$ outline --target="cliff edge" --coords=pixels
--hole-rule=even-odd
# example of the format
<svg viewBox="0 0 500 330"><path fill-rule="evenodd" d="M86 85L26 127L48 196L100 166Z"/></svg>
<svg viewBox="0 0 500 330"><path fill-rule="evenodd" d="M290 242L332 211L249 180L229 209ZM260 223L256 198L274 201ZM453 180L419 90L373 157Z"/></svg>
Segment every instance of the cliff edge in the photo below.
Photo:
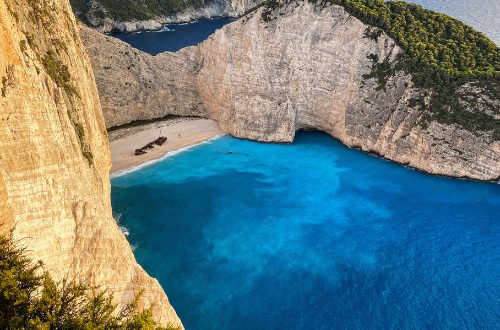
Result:
<svg viewBox="0 0 500 330"><path fill-rule="evenodd" d="M81 31L95 71L106 123L108 127L124 124L133 120L158 118L167 114L204 116L216 120L224 131L238 137L270 142L291 142L298 129L319 129L348 145L433 174L492 181L500 179L500 142L498 138L500 113L500 99L482 86L467 82L458 87L462 109L459 113L449 106L440 107L438 113L446 118L470 118L457 123L452 120L440 120L431 109L434 105L433 91L416 85L413 74L398 68L398 61L405 52L387 33L363 22L342 7L334 4L292 1L283 6L263 7L222 28L199 46L186 48L176 53L165 52L154 57L139 51L122 42L86 28ZM480 129L466 127L470 123L476 123L476 118ZM498 88L498 83L493 83L493 88ZM476 101L467 103L470 97Z"/></svg>
<svg viewBox="0 0 500 330"><path fill-rule="evenodd" d="M148 306L153 303L157 320L163 324L182 325L158 282L147 275L136 262L130 246L113 219L111 210L109 172L111 164L109 146L92 69L78 33L78 29L67 0L3 0L0 7L0 233L12 231L13 239L24 244L33 259L42 261L46 270L59 280L65 277L84 281L89 284L107 288L121 305L130 302L139 290L144 289L142 304Z"/></svg>

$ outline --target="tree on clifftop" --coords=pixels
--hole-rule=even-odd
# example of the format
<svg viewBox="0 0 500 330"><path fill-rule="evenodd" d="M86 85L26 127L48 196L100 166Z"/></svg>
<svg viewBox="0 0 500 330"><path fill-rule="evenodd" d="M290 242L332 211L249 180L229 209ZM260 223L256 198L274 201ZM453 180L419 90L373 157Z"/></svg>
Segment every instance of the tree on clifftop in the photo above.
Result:
<svg viewBox="0 0 500 330"><path fill-rule="evenodd" d="M65 329L78 330L103 329L110 330L119 329L134 330L138 329L151 330L166 329L158 326L153 319L151 309L138 311L138 302L140 294L136 296L135 300L119 311L112 301L112 296L107 291L89 287L77 282L64 280L60 282L55 282L48 273L42 271L42 262L35 263L25 256L25 251L6 237L0 235L0 329ZM168 326L167 329L175 329Z"/></svg>

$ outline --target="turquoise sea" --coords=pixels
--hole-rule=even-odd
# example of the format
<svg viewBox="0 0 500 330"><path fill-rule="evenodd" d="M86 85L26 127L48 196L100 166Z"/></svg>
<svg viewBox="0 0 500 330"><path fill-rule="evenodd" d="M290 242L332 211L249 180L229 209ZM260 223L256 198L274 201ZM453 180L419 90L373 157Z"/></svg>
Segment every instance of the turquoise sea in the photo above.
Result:
<svg viewBox="0 0 500 330"><path fill-rule="evenodd" d="M112 180L112 204L121 225L126 227L138 261L147 272L159 280L187 329L498 329L500 324L500 190L499 184L466 181L428 175L346 147L325 134L314 132L298 133L294 144L267 144L236 139L228 136L198 146L149 167Z"/></svg>

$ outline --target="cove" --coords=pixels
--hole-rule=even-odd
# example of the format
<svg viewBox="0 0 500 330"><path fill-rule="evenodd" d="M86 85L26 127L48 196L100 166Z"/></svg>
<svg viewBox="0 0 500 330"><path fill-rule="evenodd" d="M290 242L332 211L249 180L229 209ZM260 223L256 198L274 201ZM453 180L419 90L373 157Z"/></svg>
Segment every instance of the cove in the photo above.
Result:
<svg viewBox="0 0 500 330"><path fill-rule="evenodd" d="M231 22L233 18L217 18L215 19L206 19L190 23L178 24L172 24L166 25L164 29L160 31L153 31L133 33L112 33L110 35L119 39L144 52L154 55L167 51L175 52L185 47L197 45L206 39L218 29Z"/></svg>
<svg viewBox="0 0 500 330"><path fill-rule="evenodd" d="M228 136L203 144L153 165L112 180L112 203L115 214L130 232L128 239L135 248L136 258L149 274L158 279L187 329L496 329L500 321L500 185L460 180L429 175L347 148L324 133L298 133L293 144L268 144L236 139Z"/></svg>

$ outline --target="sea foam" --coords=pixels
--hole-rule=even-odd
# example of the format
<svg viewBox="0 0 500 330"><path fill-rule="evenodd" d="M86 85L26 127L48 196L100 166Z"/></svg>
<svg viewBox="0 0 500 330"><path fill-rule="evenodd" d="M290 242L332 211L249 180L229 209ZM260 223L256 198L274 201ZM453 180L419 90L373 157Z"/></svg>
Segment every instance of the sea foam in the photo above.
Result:
<svg viewBox="0 0 500 330"><path fill-rule="evenodd" d="M110 174L110 179L111 179L125 175L155 164L167 158L174 156L178 154L189 150L197 146L209 143L225 135L226 134L220 134L211 138L196 144L191 145L173 150L168 152L164 155L160 157L143 163L134 167L125 170Z"/></svg>

